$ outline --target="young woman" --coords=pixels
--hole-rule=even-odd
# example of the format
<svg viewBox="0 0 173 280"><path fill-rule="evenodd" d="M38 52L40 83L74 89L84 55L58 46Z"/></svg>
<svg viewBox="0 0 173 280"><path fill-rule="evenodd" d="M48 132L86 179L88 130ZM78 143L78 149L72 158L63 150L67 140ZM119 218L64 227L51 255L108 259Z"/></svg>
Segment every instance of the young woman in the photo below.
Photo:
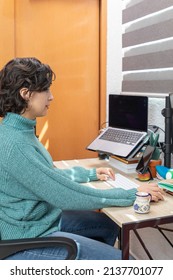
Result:
<svg viewBox="0 0 173 280"><path fill-rule="evenodd" d="M1 239L11 239L50 236L67 236L76 240L79 248L78 259L121 259L120 251L115 249L113 246L118 234L118 226L105 215L91 210L112 206L128 206L133 204L135 197L136 189L126 191L120 188L107 190L98 190L79 184L81 183L96 180L105 180L109 175L113 180L115 176L112 169L100 168L87 170L81 167L76 167L71 169L61 170L54 167L51 156L39 141L34 132L37 117L45 116L53 98L50 87L55 77L54 73L48 65L41 63L37 58L17 58L8 62L0 72L0 115L3 119L0 126L0 233ZM47 248L43 249L28 250L9 257L8 259L59 259L63 257L64 251L56 248ZM151 193L153 200L158 200L163 199L162 192L155 184L149 184L144 190ZM142 191L145 187L138 187Z"/></svg>

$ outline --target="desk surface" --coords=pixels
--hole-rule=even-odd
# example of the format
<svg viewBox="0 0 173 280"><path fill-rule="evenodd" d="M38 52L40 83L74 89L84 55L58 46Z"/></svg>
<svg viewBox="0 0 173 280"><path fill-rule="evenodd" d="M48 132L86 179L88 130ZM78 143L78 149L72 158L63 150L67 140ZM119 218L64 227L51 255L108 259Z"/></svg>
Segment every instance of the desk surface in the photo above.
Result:
<svg viewBox="0 0 173 280"><path fill-rule="evenodd" d="M165 194L164 199L165 197L164 201L159 201L158 203L154 202L151 203L150 212L146 214L141 214L135 213L132 206L130 207L115 207L105 208L101 210L107 215L121 227L123 226L121 225L128 223L141 221L145 220L145 221L153 219L162 218L170 216L170 217L173 216L173 198L170 194ZM69 168L75 166L82 166L86 168L103 167L110 167L109 162L109 161L104 160L100 160L97 158L94 158L90 159L71 160L63 161L57 161L53 163L59 168ZM88 183L89 186L93 186L102 189L110 188L110 186L105 182L101 181L98 181L94 182ZM127 177L136 181L137 182L135 178L137 174L126 174L114 168L115 172L120 173ZM141 183L143 184L147 184L146 181L145 183Z"/></svg>

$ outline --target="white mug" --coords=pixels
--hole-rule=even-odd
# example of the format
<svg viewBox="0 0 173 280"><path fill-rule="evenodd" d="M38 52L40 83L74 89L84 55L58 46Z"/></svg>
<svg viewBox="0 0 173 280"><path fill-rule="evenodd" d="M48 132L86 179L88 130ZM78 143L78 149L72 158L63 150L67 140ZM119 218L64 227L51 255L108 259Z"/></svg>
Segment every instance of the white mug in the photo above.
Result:
<svg viewBox="0 0 173 280"><path fill-rule="evenodd" d="M136 199L133 206L135 212L143 214L148 213L150 211L150 207L151 195L149 193L145 192L137 192L136 195Z"/></svg>

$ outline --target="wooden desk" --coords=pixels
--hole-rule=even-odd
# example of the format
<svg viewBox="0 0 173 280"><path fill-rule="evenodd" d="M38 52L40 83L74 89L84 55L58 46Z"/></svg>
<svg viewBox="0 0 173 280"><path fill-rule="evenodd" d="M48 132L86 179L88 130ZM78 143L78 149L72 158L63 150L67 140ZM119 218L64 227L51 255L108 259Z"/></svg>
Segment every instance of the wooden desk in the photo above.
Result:
<svg viewBox="0 0 173 280"><path fill-rule="evenodd" d="M146 214L139 214L134 212L133 207L115 207L105 208L101 210L121 227L121 239L122 259L129 259L129 244L130 230L134 230L139 228L152 227L156 227L163 224L173 223L173 198L170 194L165 194L165 200L158 203L152 202L151 205L150 212ZM94 159L87 159L77 160L63 161L55 162L55 165L59 168L67 168L79 165L86 168L101 167L110 167L109 162L110 161L100 160L96 158ZM95 187L103 189L111 187L105 182L97 181L95 182L87 183L88 185L92 185ZM116 173L120 173L134 180L135 180L135 174L126 174L114 169Z"/></svg>

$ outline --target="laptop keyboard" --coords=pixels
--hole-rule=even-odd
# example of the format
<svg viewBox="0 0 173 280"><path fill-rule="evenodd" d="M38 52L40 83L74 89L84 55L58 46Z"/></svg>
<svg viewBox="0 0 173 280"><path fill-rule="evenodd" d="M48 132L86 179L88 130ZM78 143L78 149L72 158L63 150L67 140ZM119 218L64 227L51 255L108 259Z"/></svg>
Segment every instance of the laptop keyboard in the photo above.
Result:
<svg viewBox="0 0 173 280"><path fill-rule="evenodd" d="M123 144L132 145L136 144L139 139L140 139L143 134L141 133L137 133L135 132L112 129L111 128L107 130L99 139L105 140L113 142L121 143Z"/></svg>

